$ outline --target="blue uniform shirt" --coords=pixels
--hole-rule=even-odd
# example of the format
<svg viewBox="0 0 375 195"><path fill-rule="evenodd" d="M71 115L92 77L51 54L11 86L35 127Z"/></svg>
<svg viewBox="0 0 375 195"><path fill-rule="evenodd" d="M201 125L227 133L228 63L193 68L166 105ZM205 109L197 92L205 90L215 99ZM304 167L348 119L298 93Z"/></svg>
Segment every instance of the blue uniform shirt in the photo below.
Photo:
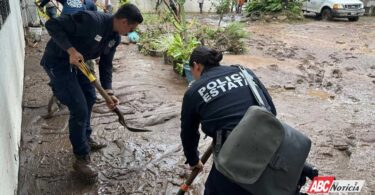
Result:
<svg viewBox="0 0 375 195"><path fill-rule="evenodd" d="M104 89L112 89L112 62L116 49L120 42L121 37L118 33L113 31L113 16L105 13L88 11L83 11L70 15L63 15L59 17L48 20L45 25L51 38L47 44L44 55L40 64L54 64L54 69L64 69L69 68L69 56L66 50L71 47L73 47L82 54L85 60L94 59L100 56L99 67L99 74L101 83Z"/></svg>
<svg viewBox="0 0 375 195"><path fill-rule="evenodd" d="M181 116L181 137L185 155L188 163L192 166L196 165L199 160L199 156L197 148L200 136L198 129L200 124L204 133L211 137L215 136L217 130L231 130L237 125L251 105L257 105L256 101L249 88L246 81L238 67L222 66L217 66L204 71L201 75L200 79L194 82L192 86L185 93L183 100ZM255 81L262 90L264 94L263 98L267 101L270 111L276 116L276 110L271 98L264 86L251 70L246 70L253 76Z"/></svg>
<svg viewBox="0 0 375 195"><path fill-rule="evenodd" d="M84 0L84 2L83 4L81 0L57 0L63 5L63 9L61 14L72 14L76 13L80 11L86 10L97 11L97 8L95 4L90 0ZM41 7L43 7L51 0L42 0L40 4Z"/></svg>

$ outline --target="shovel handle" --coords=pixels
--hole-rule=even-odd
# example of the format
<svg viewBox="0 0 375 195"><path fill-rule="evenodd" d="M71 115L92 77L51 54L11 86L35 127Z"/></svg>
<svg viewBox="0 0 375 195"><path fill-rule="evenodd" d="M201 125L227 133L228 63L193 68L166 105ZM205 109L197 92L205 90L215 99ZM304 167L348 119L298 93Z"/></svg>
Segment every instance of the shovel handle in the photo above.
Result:
<svg viewBox="0 0 375 195"><path fill-rule="evenodd" d="M99 83L98 80L93 81L92 83L95 87L97 90L105 100L108 104L109 103L113 104L113 100L112 99L108 94Z"/></svg>
<svg viewBox="0 0 375 195"><path fill-rule="evenodd" d="M199 173L200 172L199 169L194 169L185 183L181 185L179 191L178 190L177 195L182 195L186 192L187 192L190 186ZM201 162L204 164L205 164L211 155L213 151L213 144L210 144L206 151L201 158Z"/></svg>
<svg viewBox="0 0 375 195"><path fill-rule="evenodd" d="M82 72L90 81L95 87L101 95L105 100L108 103L114 104L112 103L114 103L112 99L99 83L95 76L94 75L83 61L80 61L80 65L79 68Z"/></svg>

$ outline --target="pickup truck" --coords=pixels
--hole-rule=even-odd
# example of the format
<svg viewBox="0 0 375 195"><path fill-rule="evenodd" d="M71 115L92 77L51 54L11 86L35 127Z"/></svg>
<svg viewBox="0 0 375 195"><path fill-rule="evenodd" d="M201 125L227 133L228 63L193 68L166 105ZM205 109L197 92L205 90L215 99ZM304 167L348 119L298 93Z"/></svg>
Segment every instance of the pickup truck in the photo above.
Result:
<svg viewBox="0 0 375 195"><path fill-rule="evenodd" d="M302 11L309 13L315 13L317 17L318 17L324 20L330 20L334 18L348 18L349 21L358 21L359 17L364 15L365 9L364 10L364 5L361 1L357 0L305 0L303 3Z"/></svg>

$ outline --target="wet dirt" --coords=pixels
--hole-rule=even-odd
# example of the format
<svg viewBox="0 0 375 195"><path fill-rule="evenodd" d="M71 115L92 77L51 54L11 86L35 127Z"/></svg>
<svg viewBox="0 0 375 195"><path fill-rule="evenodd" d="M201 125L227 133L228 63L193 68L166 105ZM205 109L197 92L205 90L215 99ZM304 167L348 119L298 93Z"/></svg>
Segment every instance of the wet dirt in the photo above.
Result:
<svg viewBox="0 0 375 195"><path fill-rule="evenodd" d="M72 168L73 157L68 137L67 121L69 112L64 107L49 119L44 119L51 92L47 84L48 78L39 63L47 36L36 48L28 47L26 51L25 80L23 107L22 141L20 157L19 194L174 194L190 172L185 165L179 136L180 112L182 97L187 86L186 81L175 74L170 65L164 65L162 58L146 57L138 53L136 45L120 45L114 61L114 89L121 102L120 108L129 124L146 127L154 131L150 133L133 133L128 131L117 122L117 116L109 112L103 103L96 104L92 114L93 138L99 142L108 143L107 147L98 152L92 153L92 158L100 172L98 181L93 185L86 184L76 177ZM338 179L367 180L361 194L375 194L375 164L375 87L373 75L375 75L375 31L375 18L363 17L357 22L348 22L344 21L328 22L310 20L298 24L256 22L248 24L248 30L251 34L246 55L225 55L223 64L243 64L253 69L270 91L278 111L279 118L293 125L311 138L313 143L308 161L318 167L323 175L334 175ZM211 165L207 165L203 173L199 175L192 187L190 194L203 194L205 180ZM211 139L201 139L200 149L202 153L209 144Z"/></svg>

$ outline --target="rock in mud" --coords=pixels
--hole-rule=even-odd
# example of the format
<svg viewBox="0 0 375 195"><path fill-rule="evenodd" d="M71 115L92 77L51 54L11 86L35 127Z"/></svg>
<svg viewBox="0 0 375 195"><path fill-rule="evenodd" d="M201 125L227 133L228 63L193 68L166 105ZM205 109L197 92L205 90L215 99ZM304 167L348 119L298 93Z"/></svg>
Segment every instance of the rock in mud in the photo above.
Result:
<svg viewBox="0 0 375 195"><path fill-rule="evenodd" d="M374 69L375 69L375 65L374 65L369 68Z"/></svg>

